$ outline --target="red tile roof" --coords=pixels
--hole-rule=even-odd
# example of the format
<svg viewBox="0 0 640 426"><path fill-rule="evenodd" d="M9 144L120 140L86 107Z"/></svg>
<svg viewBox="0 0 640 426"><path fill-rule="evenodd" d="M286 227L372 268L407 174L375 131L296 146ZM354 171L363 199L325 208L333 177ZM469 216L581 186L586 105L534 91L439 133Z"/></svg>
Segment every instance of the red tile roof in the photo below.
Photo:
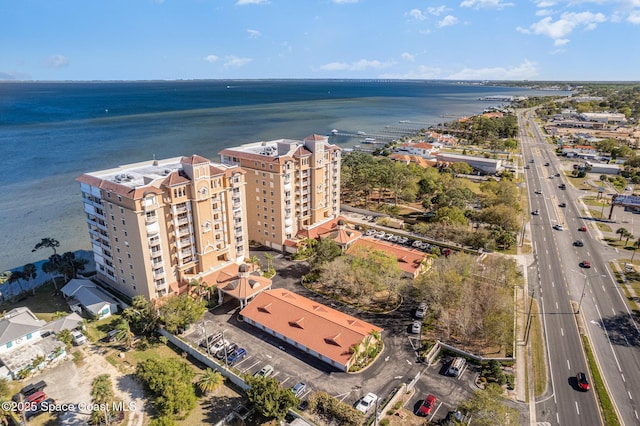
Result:
<svg viewBox="0 0 640 426"><path fill-rule="evenodd" d="M338 311L285 289L273 289L262 292L241 311L241 315L319 354L335 362L341 366L346 366L352 356L351 347L363 341L365 337L373 331L382 332L381 328Z"/></svg>
<svg viewBox="0 0 640 426"><path fill-rule="evenodd" d="M428 256L424 253L418 250L403 247L395 244L366 237L363 237L356 241L347 252L347 254L355 254L359 250L366 249L383 251L396 257L399 268L404 272L416 276L423 266L423 263Z"/></svg>

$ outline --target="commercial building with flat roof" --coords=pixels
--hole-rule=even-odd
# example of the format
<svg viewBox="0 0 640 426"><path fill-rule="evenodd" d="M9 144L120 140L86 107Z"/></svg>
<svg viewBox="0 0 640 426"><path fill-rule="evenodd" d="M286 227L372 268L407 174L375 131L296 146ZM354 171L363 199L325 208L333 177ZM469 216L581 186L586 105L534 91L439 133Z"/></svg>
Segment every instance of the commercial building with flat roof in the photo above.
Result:
<svg viewBox="0 0 640 426"><path fill-rule="evenodd" d="M125 165L112 169L86 173L77 178L80 183L88 229L92 245L98 279L119 292L130 297L141 295L150 300L184 291L192 279L196 279L235 263L240 265L248 254L247 221L245 206L245 173L240 167L213 163L204 157L194 155Z"/></svg>
<svg viewBox="0 0 640 426"><path fill-rule="evenodd" d="M222 164L241 166L246 172L247 216L252 225L248 230L249 239L277 250L283 250L285 241L294 239L301 230L308 229L338 217L340 210L340 180L341 148L328 143L328 136L310 135L302 141L296 140L282 139L265 142L256 142L222 150L219 154Z"/></svg>

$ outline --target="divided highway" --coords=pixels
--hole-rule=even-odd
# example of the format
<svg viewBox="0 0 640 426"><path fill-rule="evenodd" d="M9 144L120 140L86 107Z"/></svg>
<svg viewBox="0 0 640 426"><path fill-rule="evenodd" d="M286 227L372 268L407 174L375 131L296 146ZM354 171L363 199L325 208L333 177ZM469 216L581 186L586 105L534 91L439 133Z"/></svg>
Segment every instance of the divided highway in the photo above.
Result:
<svg viewBox="0 0 640 426"><path fill-rule="evenodd" d="M531 215L530 223L534 260L528 272L529 291L534 290L540 307L545 339L550 382L547 392L536 401L537 424L568 425L603 425L595 392L579 392L575 376L578 371L589 372L574 312L578 309L608 388L623 425L640 424L639 412L640 386L640 333L614 280L603 252L606 247L593 236L596 229L590 225L578 200L579 193L568 184L565 191L557 187L564 181L553 147L548 144L529 111L518 115L525 162L530 167L525 171L531 210L539 210L539 215ZM591 268L582 268L578 265L585 260L591 262ZM575 240L583 240L584 246L580 247L572 245ZM587 226L587 232L579 231L583 226ZM560 207L560 203L566 203L566 207Z"/></svg>

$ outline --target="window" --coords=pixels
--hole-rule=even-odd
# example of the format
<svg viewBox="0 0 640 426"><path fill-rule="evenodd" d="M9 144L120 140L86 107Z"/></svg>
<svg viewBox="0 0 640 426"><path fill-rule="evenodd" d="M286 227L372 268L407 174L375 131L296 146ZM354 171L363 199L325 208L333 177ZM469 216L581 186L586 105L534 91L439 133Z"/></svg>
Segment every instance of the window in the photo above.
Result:
<svg viewBox="0 0 640 426"><path fill-rule="evenodd" d="M128 235L127 231L124 231L124 236L127 237Z"/></svg>
<svg viewBox="0 0 640 426"><path fill-rule="evenodd" d="M122 259L120 258L119 257L118 261L121 265L122 263Z"/></svg>
<svg viewBox="0 0 640 426"><path fill-rule="evenodd" d="M269 167L270 170L273 170L273 164L270 164Z"/></svg>
<svg viewBox="0 0 640 426"><path fill-rule="evenodd" d="M121 214L124 214L124 210L121 206L119 209L119 210Z"/></svg>
<svg viewBox="0 0 640 426"><path fill-rule="evenodd" d="M122 202L122 198L119 194L118 196L118 201L121 202Z"/></svg>
<svg viewBox="0 0 640 426"><path fill-rule="evenodd" d="M115 221L115 216L113 215L111 215L111 220L114 221Z"/></svg>
<svg viewBox="0 0 640 426"><path fill-rule="evenodd" d="M107 192L107 198L111 198L111 193L109 192Z"/></svg>

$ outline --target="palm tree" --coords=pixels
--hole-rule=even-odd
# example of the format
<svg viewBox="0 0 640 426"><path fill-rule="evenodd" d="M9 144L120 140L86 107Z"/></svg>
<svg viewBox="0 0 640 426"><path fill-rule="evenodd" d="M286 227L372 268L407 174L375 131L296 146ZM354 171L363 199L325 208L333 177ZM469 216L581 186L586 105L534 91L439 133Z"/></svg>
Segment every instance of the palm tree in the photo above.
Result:
<svg viewBox="0 0 640 426"><path fill-rule="evenodd" d="M125 319L122 319L116 324L115 329L117 332L114 337L115 340L119 342L124 342L127 348L131 350L132 346L133 334L130 328L129 322Z"/></svg>
<svg viewBox="0 0 640 426"><path fill-rule="evenodd" d="M626 239L625 245L627 245L629 240L629 239L633 238L633 234L630 232L628 232L623 236L627 238Z"/></svg>
<svg viewBox="0 0 640 426"><path fill-rule="evenodd" d="M640 238L639 238L634 242L633 247L633 252L631 260L632 263L637 249L640 248Z"/></svg>
<svg viewBox="0 0 640 426"><path fill-rule="evenodd" d="M208 368L203 373L197 383L197 385L199 388L205 395L219 387L223 382L223 376L218 372Z"/></svg>
<svg viewBox="0 0 640 426"><path fill-rule="evenodd" d="M108 404L114 400L114 394L111 379L109 374L98 375L93 381L91 393L92 403L97 404ZM107 425L111 424L111 414L110 410L94 410L92 413L91 420L95 423L99 424L103 423ZM102 412L104 412L104 418L103 416Z"/></svg>
<svg viewBox="0 0 640 426"><path fill-rule="evenodd" d="M265 253L265 255L264 255L267 262L267 270L266 272L271 275L274 271L273 270L272 262L274 257L273 256L273 255L269 253Z"/></svg>
<svg viewBox="0 0 640 426"><path fill-rule="evenodd" d="M55 262L51 260L54 256L51 256L48 261L44 262L41 266L42 271L47 274L49 275L50 279L53 283L55 289L58 290L57 285L57 283L53 275L55 273L58 271L58 267ZM57 256L59 255L54 255Z"/></svg>
<svg viewBox="0 0 640 426"><path fill-rule="evenodd" d="M43 238L39 243L38 242L32 251L33 252L34 252L42 248L51 248L53 251L55 256L56 253L57 255L56 248L60 246L60 242L52 238Z"/></svg>
<svg viewBox="0 0 640 426"><path fill-rule="evenodd" d="M189 282L189 286L193 291L200 301L203 297L203 289L205 289L206 285L206 284L201 277L196 278L192 278Z"/></svg>
<svg viewBox="0 0 640 426"><path fill-rule="evenodd" d="M7 280L8 285L9 284L16 283L19 285L20 289L20 293L24 292L24 288L22 287L21 280L23 278L23 274L22 271L16 270L17 271L12 271L11 274ZM11 297L15 296L13 289L12 290L10 286L11 292Z"/></svg>
<svg viewBox="0 0 640 426"><path fill-rule="evenodd" d="M626 228L622 227L616 230L615 233L620 235L620 240L629 232Z"/></svg>
<svg viewBox="0 0 640 426"><path fill-rule="evenodd" d="M248 263L253 266L253 270L255 271L260 269L260 261L258 257L254 255L248 259Z"/></svg>
<svg viewBox="0 0 640 426"><path fill-rule="evenodd" d="M31 280L36 278L37 274L37 268L34 264L30 263L24 265L22 270L23 278L28 281L32 281ZM35 295L35 291L36 287L34 286L32 287L33 295Z"/></svg>

